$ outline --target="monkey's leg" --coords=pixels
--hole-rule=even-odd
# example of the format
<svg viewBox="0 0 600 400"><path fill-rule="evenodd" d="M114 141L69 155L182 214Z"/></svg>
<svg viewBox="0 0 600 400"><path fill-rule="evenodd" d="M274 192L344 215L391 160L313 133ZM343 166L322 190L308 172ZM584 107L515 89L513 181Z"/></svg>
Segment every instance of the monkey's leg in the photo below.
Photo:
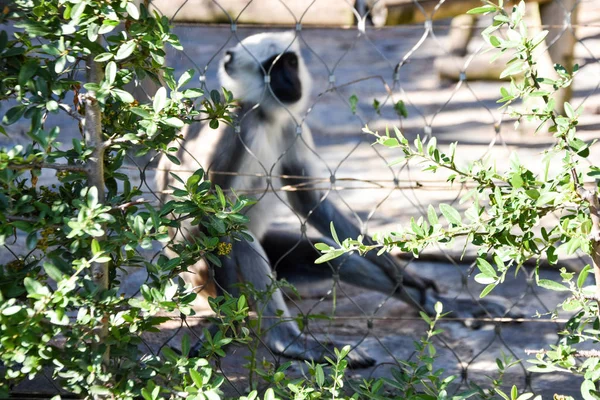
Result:
<svg viewBox="0 0 600 400"><path fill-rule="evenodd" d="M225 271L215 272L218 282L220 274L225 273L229 276L237 275L241 281L251 284L254 289L264 293L270 291L272 295L267 299L259 298L254 307L264 316L261 322L261 331L265 332L264 340L269 348L274 352L291 358L302 359L311 359L319 362L324 361L324 356L333 356L332 346L341 348L345 344L335 343L324 344L309 335L302 333L291 315L285 302L281 290L277 288L273 290L274 279L267 255L257 239L253 242L242 241L233 243L233 250L229 258L223 258L222 267L214 269L221 269ZM355 368L370 366L375 361L358 349L354 349L347 355L350 366Z"/></svg>
<svg viewBox="0 0 600 400"><path fill-rule="evenodd" d="M331 261L326 264L315 264L315 260L321 255L314 247L315 243L323 242L331 246L337 246L330 238L324 238L302 237L294 233L279 231L268 231L261 243L267 255L271 265L277 265L276 272L278 278L284 278L292 283L304 281L312 282L318 280L329 279L338 274L340 279L347 283L389 294L397 292L400 286L396 283L381 269L367 259L356 254L347 255ZM418 298L420 294L417 290L413 290L412 295Z"/></svg>
<svg viewBox="0 0 600 400"><path fill-rule="evenodd" d="M315 190L300 190L296 191L288 191L288 198L292 207L320 232L331 239L330 223L333 223L338 236L342 240L349 238L357 238L361 233L360 229L340 212L331 201L320 192ZM364 257L370 262L369 267L361 267L374 274L373 266L388 275L396 288L395 295L414 307L420 309L427 304L427 293L430 288L437 292L437 287L434 281L408 272L404 269L394 257L386 253L379 257L374 252L370 252ZM290 160L282 170L282 174L290 177L282 178L284 185L306 187L307 183L302 176L309 173L308 167L304 167L298 160ZM370 237L365 237L366 244L371 241Z"/></svg>
<svg viewBox="0 0 600 400"><path fill-rule="evenodd" d="M314 279L330 279L335 272L343 282L377 291L386 294L394 293L394 297L404 300L408 297L420 300L415 307L431 314L435 314L434 306L437 301L441 301L444 305L444 311L451 312L451 316L465 318L465 324L475 327L475 321L470 321L469 318L496 316L520 317L520 313L508 312L509 306L508 302L501 298L480 299L476 302L469 299L457 299L440 295L434 292L428 292L422 299L420 291L407 285L399 285L393 280L380 268L368 259L355 254L330 261L329 265L313 263L320 255L313 245L319 242L324 242L331 246L336 246L334 242L327 238L302 238L296 234L278 231L269 231L261 242L267 254L272 265L279 264L277 268L277 276L288 280L293 283L299 275L303 280L308 276ZM405 271L403 276L409 276L409 272Z"/></svg>

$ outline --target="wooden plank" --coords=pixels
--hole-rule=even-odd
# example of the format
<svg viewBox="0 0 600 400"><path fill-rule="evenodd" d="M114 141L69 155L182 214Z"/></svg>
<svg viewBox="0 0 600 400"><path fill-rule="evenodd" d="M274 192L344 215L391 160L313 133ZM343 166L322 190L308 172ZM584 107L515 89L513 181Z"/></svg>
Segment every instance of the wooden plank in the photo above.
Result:
<svg viewBox="0 0 600 400"><path fill-rule="evenodd" d="M208 23L230 23L237 19L237 23L244 24L260 24L293 26L298 22L307 25L345 26L354 24L354 17L352 6L344 1L328 1L298 0L282 2L278 0L263 0L250 2L249 0L189 0L182 6L180 1L168 0L152 0L152 6L170 19L174 17L174 21L181 22Z"/></svg>
<svg viewBox="0 0 600 400"><path fill-rule="evenodd" d="M385 5L387 8L387 16L385 25L394 25L405 24L422 23L429 18L436 20L453 17L465 13L469 10L483 5L482 0L447 0L440 5L440 0L417 0L418 7L413 0L385 0ZM526 0L526 2L531 2L544 3L552 0ZM511 6L511 3L517 4L517 1L507 1L506 4ZM436 10L437 5L441 6Z"/></svg>

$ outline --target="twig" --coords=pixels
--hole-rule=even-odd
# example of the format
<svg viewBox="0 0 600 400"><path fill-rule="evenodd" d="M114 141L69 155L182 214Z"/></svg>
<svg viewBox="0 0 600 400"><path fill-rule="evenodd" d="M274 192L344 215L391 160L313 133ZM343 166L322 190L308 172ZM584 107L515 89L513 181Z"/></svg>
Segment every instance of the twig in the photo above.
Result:
<svg viewBox="0 0 600 400"><path fill-rule="evenodd" d="M10 164L6 167L9 169L18 170L48 169L52 169L60 171L83 172L87 171L84 165L73 165L54 163L32 163L30 164Z"/></svg>
<svg viewBox="0 0 600 400"><path fill-rule="evenodd" d="M60 108L64 111L70 116L82 124L84 123L85 119L83 116L74 110L68 105L60 102L59 107Z"/></svg>
<svg viewBox="0 0 600 400"><path fill-rule="evenodd" d="M135 206L140 204L144 204L149 203L149 201L144 199L139 199L129 202L125 203L112 207L110 211L118 211L116 210L122 211L130 207Z"/></svg>
<svg viewBox="0 0 600 400"><path fill-rule="evenodd" d="M8 215L4 217L9 221L11 222L14 221L19 221L32 223L36 223L40 221L41 220L29 217L17 216L12 215Z"/></svg>

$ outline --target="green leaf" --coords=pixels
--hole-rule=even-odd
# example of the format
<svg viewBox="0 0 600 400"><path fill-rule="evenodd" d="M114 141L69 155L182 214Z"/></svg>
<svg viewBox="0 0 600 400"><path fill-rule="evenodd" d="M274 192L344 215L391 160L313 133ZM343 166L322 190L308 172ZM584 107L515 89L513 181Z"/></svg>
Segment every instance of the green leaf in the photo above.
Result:
<svg viewBox="0 0 600 400"><path fill-rule="evenodd" d="M201 90L199 89L195 89L191 88L193 89L188 89L182 92L184 98L196 98L201 96L205 93Z"/></svg>
<svg viewBox="0 0 600 400"><path fill-rule="evenodd" d="M138 107L132 107L130 110L130 111L139 116L145 119L147 119L151 118L151 114L142 108Z"/></svg>
<svg viewBox="0 0 600 400"><path fill-rule="evenodd" d="M478 273L480 274L475 275L474 279L477 283L485 285L488 285L496 282L497 278L495 277L488 276L482 273Z"/></svg>
<svg viewBox="0 0 600 400"><path fill-rule="evenodd" d="M571 119L575 119L576 118L576 114L570 103L566 102L564 102L564 109L567 116L568 117Z"/></svg>
<svg viewBox="0 0 600 400"><path fill-rule="evenodd" d="M140 16L138 7L132 2L128 2L126 6L126 10L130 17L136 20L138 20Z"/></svg>
<svg viewBox="0 0 600 400"><path fill-rule="evenodd" d="M29 295L34 295L38 294L39 295L43 294L47 292L46 288L39 282L29 277L25 277L23 281L24 286L26 290Z"/></svg>
<svg viewBox="0 0 600 400"><path fill-rule="evenodd" d="M133 103L135 100L133 96L128 92L124 90L115 88L114 87L111 91L113 95L117 97L120 101L124 103L129 104Z"/></svg>
<svg viewBox="0 0 600 400"><path fill-rule="evenodd" d="M316 382L319 387L322 387L325 381L325 377L323 369L321 365L319 364L317 364L315 368L315 376Z"/></svg>
<svg viewBox="0 0 600 400"><path fill-rule="evenodd" d="M167 93L165 88L164 87L160 87L157 91L154 98L153 103L153 107L154 111L158 114L166 105L167 99Z"/></svg>
<svg viewBox="0 0 600 400"><path fill-rule="evenodd" d="M58 110L59 106L57 102L54 100L49 100L45 105L47 110L51 112Z"/></svg>
<svg viewBox="0 0 600 400"><path fill-rule="evenodd" d="M58 282L63 279L64 275L64 274L57 266L52 263L46 262L43 263L44 270L49 277L55 281Z"/></svg>
<svg viewBox="0 0 600 400"><path fill-rule="evenodd" d="M483 275L487 277L491 277L495 278L496 276L496 271L491 264L487 262L484 258L480 257L479 256L476 260L477 266Z"/></svg>
<svg viewBox="0 0 600 400"><path fill-rule="evenodd" d="M132 54L136 47L136 42L132 40L125 42L118 48L115 58L117 60L122 60L128 57Z"/></svg>
<svg viewBox="0 0 600 400"><path fill-rule="evenodd" d="M321 264L339 257L345 253L346 252L342 249L335 249L330 252L323 255L316 260L315 259L315 264Z"/></svg>
<svg viewBox="0 0 600 400"><path fill-rule="evenodd" d="M437 214L437 212L433 206L434 205L429 204L427 213L429 222L433 226L438 224L439 222Z"/></svg>
<svg viewBox="0 0 600 400"><path fill-rule="evenodd" d="M333 221L330 222L330 227L332 238L340 247L341 245L341 243L337 235Z"/></svg>
<svg viewBox="0 0 600 400"><path fill-rule="evenodd" d="M203 387L203 381L202 376L198 371L194 369L190 369L189 372L190 372L190 376L192 379L196 387L200 389Z"/></svg>
<svg viewBox="0 0 600 400"><path fill-rule="evenodd" d="M539 44L545 39L549 32L548 30L544 30L535 35L534 37L531 41L533 44L535 46Z"/></svg>
<svg viewBox="0 0 600 400"><path fill-rule="evenodd" d="M352 94L349 99L349 100L351 111L354 114L356 114L358 101L359 100L357 96L354 94Z"/></svg>
<svg viewBox="0 0 600 400"><path fill-rule="evenodd" d="M316 243L315 246L316 249L320 251L326 251L330 249L330 246L325 243Z"/></svg>
<svg viewBox="0 0 600 400"><path fill-rule="evenodd" d="M581 271L579 274L577 281L577 284L578 288L582 288L584 285L588 275L591 269L590 265L586 265Z"/></svg>
<svg viewBox="0 0 600 400"><path fill-rule="evenodd" d="M80 1L75 4L71 9L70 15L70 19L74 21L79 21L80 18L85 10L86 5L87 5L85 1Z"/></svg>
<svg viewBox="0 0 600 400"><path fill-rule="evenodd" d="M177 128L183 128L184 124L185 123L178 118L174 117L171 117L164 120L164 122L168 125Z"/></svg>
<svg viewBox="0 0 600 400"><path fill-rule="evenodd" d="M189 82L192 78L194 74L195 71L193 69L189 69L181 75L181 76L178 80L177 85L177 89L181 88L183 86Z"/></svg>
<svg viewBox="0 0 600 400"><path fill-rule="evenodd" d="M32 232L27 236L26 241L26 246L29 251L35 249L38 242L37 232Z"/></svg>
<svg viewBox="0 0 600 400"><path fill-rule="evenodd" d="M554 192L545 192L541 194L540 195L537 200L536 203L537 206L542 206L553 202L554 200L558 195L558 193Z"/></svg>
<svg viewBox="0 0 600 400"><path fill-rule="evenodd" d="M550 265L554 265L556 264L558 260L558 256L556 253L556 248L552 246L550 246L546 251L547 258L548 262Z"/></svg>
<svg viewBox="0 0 600 400"><path fill-rule="evenodd" d="M513 188L518 189L522 187L523 187L524 182L520 174L519 173L515 173L511 175L510 182Z"/></svg>
<svg viewBox="0 0 600 400"><path fill-rule="evenodd" d="M569 291L570 289L562 284L551 280L545 279L540 279L537 284L541 287L549 290L558 291Z"/></svg>
<svg viewBox="0 0 600 400"><path fill-rule="evenodd" d="M23 307L20 305L12 305L2 310L2 315L8 316L13 315L19 312Z"/></svg>
<svg viewBox="0 0 600 400"><path fill-rule="evenodd" d="M276 399L275 394L273 388L268 388L265 392L264 396L264 400L274 400Z"/></svg>
<svg viewBox="0 0 600 400"><path fill-rule="evenodd" d="M88 41L93 42L97 40L99 33L100 26L97 23L93 23L88 26L87 33Z"/></svg>
<svg viewBox="0 0 600 400"><path fill-rule="evenodd" d="M517 74L523 71L523 66L525 65L521 62L515 62L511 64L507 67L507 68L503 70L499 77L500 79Z"/></svg>
<svg viewBox="0 0 600 400"><path fill-rule="evenodd" d="M2 122L7 125L10 125L18 121L23 115L26 109L26 105L18 105L8 110L3 118Z"/></svg>
<svg viewBox="0 0 600 400"><path fill-rule="evenodd" d="M106 81L110 86L114 83L116 76L117 70L117 66L115 62L111 61L106 65L105 70L105 77Z"/></svg>
<svg viewBox="0 0 600 400"><path fill-rule="evenodd" d="M65 67L67 60L66 55L63 55L56 60L55 65L55 72L58 74L62 73Z"/></svg>
<svg viewBox="0 0 600 400"><path fill-rule="evenodd" d="M480 294L480 298L483 298L489 294L496 286L496 284L489 284L484 288Z"/></svg>
<svg viewBox="0 0 600 400"><path fill-rule="evenodd" d="M394 104L394 111L395 109L397 115L401 117L408 118L408 112L406 108L405 103L401 100L400 100Z"/></svg>
<svg viewBox="0 0 600 400"><path fill-rule="evenodd" d="M492 12L496 12L497 8L496 6L489 5L487 6L483 6L471 9L467 11L467 14L484 14Z"/></svg>
<svg viewBox="0 0 600 400"><path fill-rule="evenodd" d="M105 62L112 59L114 57L113 53L107 52L97 55L94 59L94 61L99 62Z"/></svg>
<svg viewBox="0 0 600 400"><path fill-rule="evenodd" d="M448 204L442 203L439 206L441 212L448 221L450 223L456 225L461 225L461 217L458 211Z"/></svg>
<svg viewBox="0 0 600 400"><path fill-rule="evenodd" d="M18 77L18 81L21 86L25 86L30 79L36 74L38 67L38 61L34 59L28 60L21 66Z"/></svg>
<svg viewBox="0 0 600 400"><path fill-rule="evenodd" d="M181 161L175 156L171 154L166 153L165 155L170 161L176 165L181 165Z"/></svg>
<svg viewBox="0 0 600 400"><path fill-rule="evenodd" d="M91 246L92 255L95 255L101 252L101 247L97 239L92 239Z"/></svg>
<svg viewBox="0 0 600 400"><path fill-rule="evenodd" d="M581 387L581 394L584 400L598 400L598 396L597 396L592 393L597 391L596 390L595 383L591 380L587 379L582 382Z"/></svg>
<svg viewBox="0 0 600 400"><path fill-rule="evenodd" d="M518 390L516 386L517 385L513 385L511 389L511 398L515 400L517 400L516 399L518 395Z"/></svg>
<svg viewBox="0 0 600 400"><path fill-rule="evenodd" d="M221 101L221 97L220 93L216 90L211 90L210 93L210 97L212 101L216 104L220 103Z"/></svg>
<svg viewBox="0 0 600 400"><path fill-rule="evenodd" d="M221 205L221 207L225 208L226 204L226 201L225 196L221 188L217 185L215 185L215 189L217 193L218 198Z"/></svg>

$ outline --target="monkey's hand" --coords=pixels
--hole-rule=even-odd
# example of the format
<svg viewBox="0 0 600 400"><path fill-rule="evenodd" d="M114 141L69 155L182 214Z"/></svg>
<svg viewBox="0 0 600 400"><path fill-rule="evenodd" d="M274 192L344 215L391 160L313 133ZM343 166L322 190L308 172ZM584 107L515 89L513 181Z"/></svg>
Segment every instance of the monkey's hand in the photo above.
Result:
<svg viewBox="0 0 600 400"><path fill-rule="evenodd" d="M480 327L487 321L492 322L500 318L521 318L522 314L518 311L514 310L510 302L502 297L489 296L484 299L460 298L441 295L435 281L412 272L400 265L397 259L386 254L371 260L392 279L396 286L394 296L401 299L419 310L423 310L430 315L435 315L434 305L439 301L443 304L444 312L450 312L449 316L461 319L465 325L476 329Z"/></svg>

